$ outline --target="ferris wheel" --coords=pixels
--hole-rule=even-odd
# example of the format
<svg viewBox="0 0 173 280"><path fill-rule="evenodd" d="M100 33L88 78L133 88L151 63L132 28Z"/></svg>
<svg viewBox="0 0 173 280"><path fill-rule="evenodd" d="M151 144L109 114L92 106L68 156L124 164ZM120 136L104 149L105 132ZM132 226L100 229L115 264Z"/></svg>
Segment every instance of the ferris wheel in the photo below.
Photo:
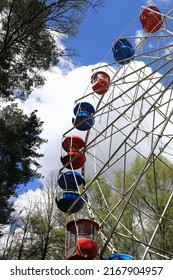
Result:
<svg viewBox="0 0 173 280"><path fill-rule="evenodd" d="M62 137L62 154L61 159L62 167L58 176L58 184L62 191L62 198L56 198L57 208L68 215L68 221L65 226L69 237L66 252L67 259L106 259L111 260L132 259L173 259L170 237L173 233L173 147L173 13L173 9L164 14L156 6L149 6L141 8L139 20L143 30L141 35L115 38L111 50L113 59L112 63L102 63L91 73L91 83L84 95L76 101L73 111L72 126Z"/></svg>

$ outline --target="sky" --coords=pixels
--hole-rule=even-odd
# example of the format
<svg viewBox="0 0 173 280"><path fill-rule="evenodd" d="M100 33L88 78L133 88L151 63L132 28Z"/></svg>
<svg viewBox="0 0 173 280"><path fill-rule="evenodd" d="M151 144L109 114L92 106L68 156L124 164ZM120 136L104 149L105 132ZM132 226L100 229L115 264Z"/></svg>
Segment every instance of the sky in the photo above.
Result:
<svg viewBox="0 0 173 280"><path fill-rule="evenodd" d="M19 102L19 106L27 113L29 113L36 109L38 110L38 115L44 123L42 137L48 139L48 143L43 145L40 152L44 153L44 157L40 161L42 167L40 171L45 179L52 170L59 170L62 166L60 161L61 149L61 143L64 133L69 130L72 126L73 109L75 101L83 95L88 87L93 69L97 67L102 62L109 63L113 62L112 45L114 39L124 36L135 36L142 29L139 17L142 6L150 4L157 6L162 12L168 12L172 0L144 1L146 0L123 0L119 1L111 0L106 0L105 7L98 9L97 13L91 10L87 14L79 28L79 33L76 38L68 40L68 46L77 49L81 56L75 58L75 65L69 64L65 61L61 61L57 68L55 68L45 74L48 82L40 89L35 89L26 102ZM23 186L17 191L20 193L29 189L36 190L39 186L38 179L24 187Z"/></svg>
<svg viewBox="0 0 173 280"><path fill-rule="evenodd" d="M156 6L162 11L168 11L172 0L158 0L154 1L138 0L123 0L119 1L111 0L106 0L105 7L98 9L97 14L94 10L89 10L80 27L80 31L77 37L70 42L71 46L79 49L81 55L78 60L79 65L89 65L94 64L100 62L111 49L114 38L120 37L124 35L129 36L133 36L136 34L137 30L141 29L141 25L139 17L142 7L148 5L148 4ZM112 61L112 57L110 54L109 61Z"/></svg>

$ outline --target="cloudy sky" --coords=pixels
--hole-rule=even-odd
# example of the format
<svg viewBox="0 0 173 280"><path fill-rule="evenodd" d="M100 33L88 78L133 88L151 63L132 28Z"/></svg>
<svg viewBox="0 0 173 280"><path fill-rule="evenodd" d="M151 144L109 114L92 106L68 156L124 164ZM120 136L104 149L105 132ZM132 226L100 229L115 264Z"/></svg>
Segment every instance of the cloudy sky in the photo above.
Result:
<svg viewBox="0 0 173 280"><path fill-rule="evenodd" d="M139 19L139 15L143 5L151 4L157 6L163 13L167 13L171 7L171 0L146 1L132 0L134 1L124 0L118 1L110 0L106 0L106 6L99 9L97 13L90 11L84 19L77 37L69 42L69 47L77 48L80 53L80 57L74 58L75 62L73 66L62 60L58 67L53 69L46 74L47 81L42 89L35 89L27 101L18 105L28 114L37 108L38 115L44 123L44 131L42 135L44 138L48 139L48 143L42 146L41 151L45 155L40 161L42 166L41 173L45 177L49 174L51 170L58 170L62 167L60 161L62 135L72 127L73 108L76 100L82 97L90 87L90 79L92 74L92 70L102 63L109 63L113 62L113 57L111 49L114 38L129 36L134 36L143 32ZM38 188L38 181L28 185L28 188Z"/></svg>

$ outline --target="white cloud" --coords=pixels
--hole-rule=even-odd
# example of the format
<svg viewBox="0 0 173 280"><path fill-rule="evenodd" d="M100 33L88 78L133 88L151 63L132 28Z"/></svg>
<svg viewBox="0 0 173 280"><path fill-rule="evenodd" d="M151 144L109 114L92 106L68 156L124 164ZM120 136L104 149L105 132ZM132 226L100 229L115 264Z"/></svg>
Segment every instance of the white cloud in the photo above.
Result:
<svg viewBox="0 0 173 280"><path fill-rule="evenodd" d="M40 161L42 168L40 170L44 177L47 177L51 170L58 170L62 168L62 165L60 161L61 151L62 153L61 144L64 132L65 133L72 128L74 129L66 134L77 135L81 135L84 139L87 132L81 132L73 128L72 121L74 104L76 100L83 97L87 93L91 92L90 80L92 73L92 69L97 67L99 65L92 65L75 68L77 69L72 69L66 74L59 68L47 74L47 81L45 85L42 89L38 89L34 91L26 102L20 104L21 107L28 113L36 109L38 110L38 115L44 123L43 127L44 129L42 136L48 140L48 143L43 145L40 152L44 153L44 157ZM130 67L122 68L122 70L117 72L114 70L116 74L115 79L129 73L131 73L128 79L124 81L124 85L121 86L121 90L119 87L115 87L113 93L111 88L109 93L105 95L104 99L105 104L111 100L109 99L115 97L116 95L125 91L136 81L137 85L139 77L132 74L137 68L144 66L144 63L140 61L135 61ZM124 107L126 102L130 102L129 98L133 98L134 90L129 90L128 95L121 99L118 99L116 104L121 107L120 103L121 101ZM91 95L93 96L87 97L83 100L88 101L94 105L98 102L98 96ZM143 87L141 93L143 93L143 89L147 88L152 85L152 81L144 80L141 84ZM151 68L147 67L144 71L139 72L142 78L152 72ZM147 120L142 124L146 126L140 128L147 130L148 125ZM94 137L96 132L93 129L90 137ZM91 168L90 161L87 165L90 171ZM139 86L138 93L138 97L141 90ZM108 109L103 109L103 117L106 110ZM97 122L99 124L100 118L98 118ZM128 80L132 84L128 85ZM113 111L110 115L114 116ZM136 111L138 107L134 107ZM159 78L158 74L155 75ZM119 124L121 128L121 123L119 123ZM110 70L111 75L113 75ZM112 117L110 117L109 122Z"/></svg>
<svg viewBox="0 0 173 280"><path fill-rule="evenodd" d="M45 177L51 170L56 169L61 167L60 161L61 143L62 138L64 133L73 127L72 125L73 109L75 100L82 97L87 88L90 83L90 79L92 74L93 65L87 67L85 66L70 70L67 74L64 74L62 70L58 67L51 72L46 74L47 81L42 89L36 89L31 95L28 100L22 103L20 101L19 106L27 113L29 113L36 109L39 110L37 114L41 119L44 123L42 137L48 139L48 143L43 145L41 148L41 152L43 152L44 156L41 160L42 167L41 171Z"/></svg>
<svg viewBox="0 0 173 280"><path fill-rule="evenodd" d="M152 133L152 125L158 125L163 115L156 112L161 110L165 115L168 115L172 106L167 105L172 93L168 91L164 93L164 97L155 108L159 107L152 116L152 112L137 126L135 131L129 138L121 148L120 146L130 132L137 123L139 118L143 115L158 96L160 91L164 91L164 87L158 81L157 87L148 92L148 94L133 106L133 103L139 96L144 94L146 89L149 89L160 76L158 73L154 74L149 78L144 79L153 72L150 67L146 67L144 62L135 60L131 63L111 72L112 68L108 65L107 69L110 73L111 78L114 76L115 83L105 95L101 106L106 105L115 98L114 102L102 110L96 120L96 127L92 129L89 138L89 142L96 136L97 132L95 128L99 127L98 133L109 123L117 117L117 120L112 127L102 134L97 141L96 149L90 149L86 164L87 175L90 174L91 178L104 167L104 163L109 159L109 152L114 153L115 150L119 148L118 152L110 162L110 165L105 166L104 174L108 184L115 185L112 171L114 171L119 168L128 167L130 162L134 159L135 155L134 150L138 151L146 158L149 154L154 141L161 129L162 125ZM48 143L42 147L41 151L45 154L41 161L43 166L41 171L45 177L53 170L59 170L62 166L60 162L62 135L72 127L73 108L75 100L82 97L86 93L91 92L90 83L93 68L99 65L91 65L72 69L65 75L61 69L57 68L56 71L47 74L47 81L44 87L39 90L35 90L26 102L20 104L26 112L30 112L38 108L38 115L44 122L44 128L43 137L48 138ZM19 196L15 203L16 215L22 208L24 214L36 205L41 205L44 192L38 188L36 191L30 191ZM94 105L98 102L98 95L94 95L84 98ZM83 133L75 129L71 134L79 135ZM172 129L170 124L165 132L169 134ZM163 136L163 148L165 143L169 138ZM125 149L129 150L125 157L123 157ZM110 135L111 136L99 143L100 140ZM97 159L96 161L93 157L94 151ZM158 144L162 149L162 141ZM122 112L129 107L125 114ZM134 89L129 88L136 84ZM164 105L159 109L160 103ZM145 140L139 140L146 136ZM130 145L134 148L130 151ZM142 83L138 82L144 78ZM168 149L167 152L173 152ZM172 154L169 159L172 160ZM82 134L86 135L86 131ZM113 167L110 166L113 162Z"/></svg>
<svg viewBox="0 0 173 280"><path fill-rule="evenodd" d="M151 0L147 0L145 1L146 5L158 6L159 5L166 4L170 4L172 0L156 0L158 1L154 0L156 1Z"/></svg>
<svg viewBox="0 0 173 280"><path fill-rule="evenodd" d="M40 171L46 177L51 170L61 168L60 158L61 150L61 141L64 133L69 130L72 126L73 108L75 100L83 96L87 88L90 83L90 78L92 74L92 69L98 65L94 65L79 67L75 69L69 65L69 72L64 73L63 69L64 69L63 61L61 61L60 67L55 68L50 72L46 73L47 81L42 89L35 89L33 93L30 96L28 100L23 103L19 102L20 107L27 113L29 113L36 109L38 110L38 115L44 123L42 137L48 139L48 143L43 145L40 152L44 152L44 157L40 161L41 165L43 166ZM157 1L152 1L142 1L146 4L168 3L170 0L163 0ZM136 35L140 37L144 36L144 30L138 30ZM58 45L60 42L57 37ZM76 134L80 133L75 131L74 133ZM136 42L136 46L137 44L140 42Z"/></svg>

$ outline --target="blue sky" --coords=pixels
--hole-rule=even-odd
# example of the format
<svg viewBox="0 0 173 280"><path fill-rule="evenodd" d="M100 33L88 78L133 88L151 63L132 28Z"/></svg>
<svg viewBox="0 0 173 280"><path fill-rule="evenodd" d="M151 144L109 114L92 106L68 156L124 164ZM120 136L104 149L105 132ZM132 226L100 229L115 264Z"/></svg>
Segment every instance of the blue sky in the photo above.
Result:
<svg viewBox="0 0 173 280"><path fill-rule="evenodd" d="M78 67L70 69L68 74L64 74L61 66L56 69L56 73L52 72L47 74L47 82L43 88L44 89L36 89L27 101L19 105L28 113L36 109L38 110L39 117L44 121L44 132L43 137L48 139L48 144L43 147L41 151L45 155L41 162L43 166L41 172L45 178L50 171L61 168L60 161L61 141L63 133L70 128L74 101L83 94L90 79L91 70L95 64L100 63L104 58L106 54L110 51L110 56L106 57L106 62L113 62L113 57L111 49L114 38L130 36L135 36L137 31L138 30L142 29L139 17L142 6L150 3L158 7L162 13L166 13L172 7L171 0L159 0L155 1L137 0L123 0L119 1L113 0L105 0L106 3L104 8L99 8L97 13L92 10L89 11L83 21L79 28L80 30L76 38L68 40L68 46L79 50L80 56L75 59ZM17 192L26 191L31 188L34 190L38 188L40 183L36 180L28 184L25 188L21 187Z"/></svg>
<svg viewBox="0 0 173 280"><path fill-rule="evenodd" d="M133 1L125 0L118 1L112 0L106 0L105 8L99 8L97 12L90 10L87 14L82 23L80 27L80 31L76 38L72 40L71 45L79 49L80 55L82 56L78 58L79 64L84 65L94 64L102 60L111 47L112 43L114 37L118 37L128 26L139 13L142 1L137 0ZM135 31L135 27L133 27L133 30L129 31L129 35L133 35ZM138 22L139 26L141 24Z"/></svg>
<svg viewBox="0 0 173 280"><path fill-rule="evenodd" d="M38 111L38 115L44 122L44 127L43 138L48 139L48 143L40 150L44 155L40 163L42 164L41 173L46 179L52 170L56 171L57 177L59 171L62 167L60 157L62 150L62 141L63 135L71 129L72 125L73 110L75 100L83 96L91 77L92 69L98 66L96 64L101 62L112 46L113 39L118 37L135 36L142 28L139 19L140 11L142 5L146 5L150 1L140 0L105 0L106 4L106 8L100 8L97 14L92 11L88 13L80 27L80 31L76 39L69 40L69 46L77 48L82 56L77 58L77 67L68 68L69 72L64 73L63 68L63 63L58 67L47 74L47 81L45 85L42 89L36 89L25 103L19 105L27 112L31 112L36 108ZM39 202L40 192L40 182L37 180L28 184L25 188L21 187L19 193L26 192L20 196L15 202L16 211L29 208L32 201ZM156 6L164 13L168 12L172 7L172 0L159 0L151 2ZM148 153L148 147L147 143L142 142L142 153ZM105 62L113 62L113 56L110 50L110 56L107 57ZM86 163L86 167L90 170L95 168ZM139 63L143 63L141 56ZM107 150L103 148L103 153ZM170 126L167 130L171 131ZM121 142L121 138L117 140ZM151 147L151 142L149 144Z"/></svg>
<svg viewBox="0 0 173 280"><path fill-rule="evenodd" d="M89 11L83 21L80 27L80 31L76 38L69 42L69 46L76 47L79 51L81 56L78 59L79 65L86 65L93 64L97 63L103 59L106 54L111 48L113 39L120 36L123 34L127 36L134 36L137 30L141 28L141 24L139 18L141 7L147 5L147 3L152 3L150 4L156 6L162 11L168 11L170 7L171 0L159 0L155 1L137 0L119 0L121 1L113 0L106 0L105 7L103 8L99 8L97 13L92 10Z"/></svg>

